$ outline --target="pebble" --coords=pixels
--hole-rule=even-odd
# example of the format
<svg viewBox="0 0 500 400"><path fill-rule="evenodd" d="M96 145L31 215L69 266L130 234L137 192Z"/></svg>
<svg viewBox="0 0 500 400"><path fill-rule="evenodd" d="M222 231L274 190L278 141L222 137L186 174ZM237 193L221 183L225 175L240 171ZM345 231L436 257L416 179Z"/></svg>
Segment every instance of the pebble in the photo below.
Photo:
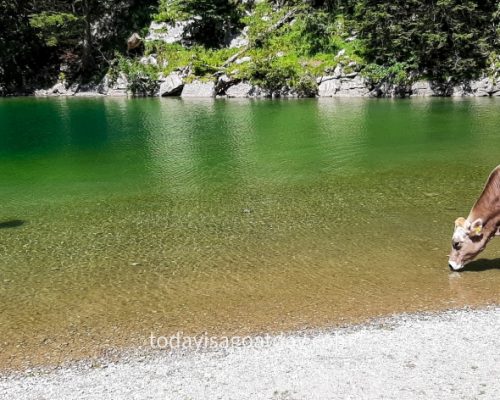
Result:
<svg viewBox="0 0 500 400"><path fill-rule="evenodd" d="M154 399L158 398L181 399L351 399L468 399L497 400L500 389L497 370L500 363L500 306L480 310L465 309L435 314L407 314L380 319L368 324L328 330L311 331L306 335L300 333L275 336L271 344L264 347L243 346L202 352L139 352L122 356L118 362L108 362L109 368L90 368L87 362L51 371L32 371L0 377L0 398L21 400L38 398L63 399Z"/></svg>

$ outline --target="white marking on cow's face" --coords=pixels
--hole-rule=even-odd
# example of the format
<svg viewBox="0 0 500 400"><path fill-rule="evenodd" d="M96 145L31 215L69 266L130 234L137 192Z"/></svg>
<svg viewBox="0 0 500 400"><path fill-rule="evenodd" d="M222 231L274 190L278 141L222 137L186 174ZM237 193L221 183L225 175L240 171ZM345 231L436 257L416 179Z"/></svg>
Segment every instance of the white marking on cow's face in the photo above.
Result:
<svg viewBox="0 0 500 400"><path fill-rule="evenodd" d="M453 234L452 239L455 242L457 242L461 243L465 242L468 236L468 230L465 228L461 226L457 226Z"/></svg>
<svg viewBox="0 0 500 400"><path fill-rule="evenodd" d="M464 265L459 264L454 261L449 260L451 261L449 261L449 266L455 271L461 270L464 266Z"/></svg>

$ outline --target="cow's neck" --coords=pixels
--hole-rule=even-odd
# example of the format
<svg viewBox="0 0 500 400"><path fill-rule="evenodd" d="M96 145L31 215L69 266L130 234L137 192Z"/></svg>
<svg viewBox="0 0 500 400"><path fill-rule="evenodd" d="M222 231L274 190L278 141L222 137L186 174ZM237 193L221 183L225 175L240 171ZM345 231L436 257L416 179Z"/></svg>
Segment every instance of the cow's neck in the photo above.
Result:
<svg viewBox="0 0 500 400"><path fill-rule="evenodd" d="M470 212L468 219L471 223L479 218L483 220L483 228L486 234L491 236L498 233L500 226L500 168L497 167L490 176L486 184L480 197Z"/></svg>
<svg viewBox="0 0 500 400"><path fill-rule="evenodd" d="M480 217L483 221L483 232L486 237L499 236L500 234L500 212L495 214L488 215L482 216L477 216L475 215L468 218L471 223Z"/></svg>

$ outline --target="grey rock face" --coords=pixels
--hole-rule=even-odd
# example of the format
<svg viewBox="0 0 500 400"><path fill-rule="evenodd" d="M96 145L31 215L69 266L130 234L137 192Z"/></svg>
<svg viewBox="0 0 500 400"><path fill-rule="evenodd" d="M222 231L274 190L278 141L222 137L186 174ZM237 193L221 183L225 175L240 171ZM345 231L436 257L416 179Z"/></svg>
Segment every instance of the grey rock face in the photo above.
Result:
<svg viewBox="0 0 500 400"><path fill-rule="evenodd" d="M319 97L332 97L336 94L340 87L340 82L338 78L334 78L333 76L326 76L321 78L319 84L318 89L318 93Z"/></svg>
<svg viewBox="0 0 500 400"><path fill-rule="evenodd" d="M321 97L361 97L368 96L370 92L364 79L358 74L352 77L347 77L337 78L338 74L334 74L333 76L325 76L320 79L318 89L318 95Z"/></svg>
<svg viewBox="0 0 500 400"><path fill-rule="evenodd" d="M159 90L159 96L173 96L180 95L184 87L184 83L181 77L176 73L172 73L167 76L161 84Z"/></svg>
<svg viewBox="0 0 500 400"><path fill-rule="evenodd" d="M412 96L426 97L427 96L434 96L435 94L433 90L429 81L424 80L420 80L413 83L411 87Z"/></svg>
<svg viewBox="0 0 500 400"><path fill-rule="evenodd" d="M453 87L446 83L438 83L425 80L420 80L415 82L410 86L403 85L403 86L387 84L383 84L374 88L370 93L367 82L357 73L345 74L343 71L336 68L332 75L320 77L317 81L319 86L319 91L318 93L320 97L362 97L368 95L374 97L408 97L453 96L457 97L470 96L482 97L491 96L500 96L500 84L487 77L474 81L462 83Z"/></svg>
<svg viewBox="0 0 500 400"><path fill-rule="evenodd" d="M69 94L68 93L68 91L66 87L63 83L59 82L58 82L49 90L52 94L65 95Z"/></svg>
<svg viewBox="0 0 500 400"><path fill-rule="evenodd" d="M339 96L344 94L349 97L354 96L366 96L369 91L364 80L361 76L357 75L351 79L341 78L340 81L341 83Z"/></svg>
<svg viewBox="0 0 500 400"><path fill-rule="evenodd" d="M235 83L234 80L227 75L223 74L218 78L217 83L215 87L216 93L218 95L224 95L227 89Z"/></svg>
<svg viewBox="0 0 500 400"><path fill-rule="evenodd" d="M489 94L491 95L489 96L500 96L500 83L498 82L492 82L491 85Z"/></svg>
<svg viewBox="0 0 500 400"><path fill-rule="evenodd" d="M180 97L187 98L211 98L215 97L216 92L215 91L215 85L213 82L205 83L196 81L192 83L185 84Z"/></svg>
<svg viewBox="0 0 500 400"><path fill-rule="evenodd" d="M185 32L187 28L193 21L191 19L186 21L178 21L172 24L169 24L164 22L158 23L153 21L149 28L148 34L145 39L148 41L162 41L166 43L178 43L183 41Z"/></svg>
<svg viewBox="0 0 500 400"><path fill-rule="evenodd" d="M41 89L35 90L34 95L37 97L45 97L49 96L53 97L62 96L74 96L79 89L81 85L75 84L68 86L66 82L59 81L55 85L48 89Z"/></svg>
<svg viewBox="0 0 500 400"><path fill-rule="evenodd" d="M470 82L470 85L472 93L477 97L488 97L491 90L491 85L490 80L486 77L479 80Z"/></svg>
<svg viewBox="0 0 500 400"><path fill-rule="evenodd" d="M108 89L106 94L110 96L128 96L128 79L124 73L120 73L118 77L114 83L110 83L108 77L106 82L101 82L103 85L103 90L107 87Z"/></svg>
<svg viewBox="0 0 500 400"><path fill-rule="evenodd" d="M430 96L434 96L445 97L453 95L453 87L448 83L433 82L426 80L421 80L414 82L411 86L411 95L415 97L416 96L423 97Z"/></svg>
<svg viewBox="0 0 500 400"><path fill-rule="evenodd" d="M37 97L43 97L48 96L48 91L45 89L38 89L34 91L34 96Z"/></svg>
<svg viewBox="0 0 500 400"><path fill-rule="evenodd" d="M109 91L110 88L109 87L110 83L108 74L107 76L106 74L98 85L97 88L98 93L105 95L107 95Z"/></svg>
<svg viewBox="0 0 500 400"><path fill-rule="evenodd" d="M369 93L370 97L396 98L403 98L411 96L411 85L397 85L387 82L380 84L375 86Z"/></svg>
<svg viewBox="0 0 500 400"><path fill-rule="evenodd" d="M346 72L345 77L350 78L354 78L359 74L356 72L350 72L352 73L347 73Z"/></svg>
<svg viewBox="0 0 500 400"><path fill-rule="evenodd" d="M115 82L111 85L111 88L117 90L127 90L128 86L128 80L127 76L123 73L120 73L118 77Z"/></svg>
<svg viewBox="0 0 500 400"><path fill-rule="evenodd" d="M268 90L260 87L255 85L249 95L249 97L256 97L254 98L260 97L265 98L272 97L272 93Z"/></svg>
<svg viewBox="0 0 500 400"><path fill-rule="evenodd" d="M495 96L500 96L500 84L493 79L488 77L484 77L478 80L470 82L470 89L474 96L478 97Z"/></svg>
<svg viewBox="0 0 500 400"><path fill-rule="evenodd" d="M240 33L235 36L231 36L229 43L229 48L241 48L246 46L249 44L248 35L248 31L249 27L245 25L245 28Z"/></svg>
<svg viewBox="0 0 500 400"><path fill-rule="evenodd" d="M141 58L139 62L144 65L147 65L158 66L158 62L156 58L156 55L152 54L151 55L145 56Z"/></svg>
<svg viewBox="0 0 500 400"><path fill-rule="evenodd" d="M299 97L299 93L294 89L287 86L284 86L279 90L272 92L271 95L272 98L278 98L282 97L289 98L297 98Z"/></svg>
<svg viewBox="0 0 500 400"><path fill-rule="evenodd" d="M456 85L452 88L452 92L451 96L454 97L464 97L471 96L475 95L472 92L469 82L465 82L458 85Z"/></svg>
<svg viewBox="0 0 500 400"><path fill-rule="evenodd" d="M338 79L342 76L343 72L342 68L340 64L338 64L335 68L333 72L333 74L332 78L334 79Z"/></svg>
<svg viewBox="0 0 500 400"><path fill-rule="evenodd" d="M80 85L75 85L73 89L75 93L74 92L74 96L79 97L92 97L100 96L104 95L98 90L101 89L101 84L96 85L94 84L84 84Z"/></svg>
<svg viewBox="0 0 500 400"><path fill-rule="evenodd" d="M226 90L226 93L227 97L232 98L242 98L251 97L251 96L253 92L254 88L251 84L243 82L242 82L238 84L230 87L230 88Z"/></svg>
<svg viewBox="0 0 500 400"><path fill-rule="evenodd" d="M65 82L58 81L55 85L48 89L43 89L35 90L34 95L38 97L55 96L73 96L78 88L78 85L74 85L67 87Z"/></svg>

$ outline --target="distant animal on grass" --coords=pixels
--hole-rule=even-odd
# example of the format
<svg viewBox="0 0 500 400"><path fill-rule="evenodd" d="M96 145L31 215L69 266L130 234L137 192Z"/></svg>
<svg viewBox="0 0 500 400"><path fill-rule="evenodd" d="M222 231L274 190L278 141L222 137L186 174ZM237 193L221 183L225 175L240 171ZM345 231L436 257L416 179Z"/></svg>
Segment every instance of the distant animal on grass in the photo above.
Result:
<svg viewBox="0 0 500 400"><path fill-rule="evenodd" d="M488 242L494 237L500 235L500 165L493 170L488 179L481 195L474 205L467 218L458 218L455 222L455 226L452 238L452 249L449 258L449 267L453 270L457 271L462 269L466 264L470 262L480 253L484 250Z"/></svg>

